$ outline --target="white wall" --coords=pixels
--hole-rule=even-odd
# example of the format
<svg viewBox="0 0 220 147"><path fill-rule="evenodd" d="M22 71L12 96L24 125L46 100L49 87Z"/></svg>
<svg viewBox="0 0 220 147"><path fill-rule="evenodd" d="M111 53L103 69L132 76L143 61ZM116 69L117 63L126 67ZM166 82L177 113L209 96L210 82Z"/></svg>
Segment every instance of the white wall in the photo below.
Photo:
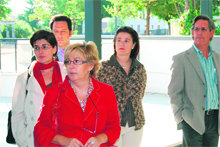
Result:
<svg viewBox="0 0 220 147"><path fill-rule="evenodd" d="M140 36L140 62L144 64L147 72L147 87L146 91L152 93L159 93L166 94L168 85L170 81L170 69L172 62L172 56L176 54L186 50L191 47L193 42L190 36L186 37L177 36L179 37L167 36L162 36L158 37L152 36L147 37L145 36ZM10 97L12 96L17 73L13 72L8 72L0 71L0 97ZM26 60L30 60L31 55L23 54L22 52L30 51L28 52L31 54L30 50L32 49L25 42L24 44L26 49L24 51L22 43L18 42L21 45L18 45L18 57L19 61L18 66L18 71L21 72L25 70L28 65ZM113 53L113 36L109 36L107 37L103 37L102 44L102 60L108 59ZM213 40L212 45L213 49L220 52L220 36L216 37L216 35ZM13 66L14 62L9 63L10 60L6 61L3 61L4 67L7 62L7 66ZM71 43L82 41L82 37L79 39L71 40ZM28 42L28 40L25 41Z"/></svg>

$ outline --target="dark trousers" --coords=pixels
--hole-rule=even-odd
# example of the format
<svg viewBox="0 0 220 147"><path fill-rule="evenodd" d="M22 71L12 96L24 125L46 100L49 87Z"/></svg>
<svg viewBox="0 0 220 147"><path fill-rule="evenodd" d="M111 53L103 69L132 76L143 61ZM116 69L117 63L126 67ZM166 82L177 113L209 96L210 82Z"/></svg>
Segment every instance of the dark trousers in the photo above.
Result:
<svg viewBox="0 0 220 147"><path fill-rule="evenodd" d="M182 121L183 139L183 147L218 147L219 134L218 133L218 111L217 111L212 114L209 115L205 114L205 131L203 135L201 135L189 126L184 120Z"/></svg>

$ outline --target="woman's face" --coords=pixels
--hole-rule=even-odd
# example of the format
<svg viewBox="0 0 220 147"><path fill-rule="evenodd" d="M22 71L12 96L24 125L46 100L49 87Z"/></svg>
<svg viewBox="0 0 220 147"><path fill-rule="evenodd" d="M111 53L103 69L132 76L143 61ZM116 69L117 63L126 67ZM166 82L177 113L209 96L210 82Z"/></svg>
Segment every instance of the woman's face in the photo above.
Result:
<svg viewBox="0 0 220 147"><path fill-rule="evenodd" d="M88 80L89 78L90 72L93 68L93 65L87 62L88 63L83 63L81 62L86 61L86 59L81 52L75 49L75 50L72 51L69 55L67 60L73 61L76 60L74 61L78 63L79 64L75 64L74 62L69 63L71 64L66 64L67 73L70 80L74 83L74 82Z"/></svg>
<svg viewBox="0 0 220 147"><path fill-rule="evenodd" d="M122 32L118 33L118 34L115 41L116 41L115 44L117 55L118 56L122 56L126 55L130 56L130 54L133 47L134 49L134 47L136 43L133 43L133 41L132 37L129 33L125 32Z"/></svg>
<svg viewBox="0 0 220 147"><path fill-rule="evenodd" d="M34 44L34 51L37 61L38 61L43 64L47 64L51 62L53 59L53 54L56 53L56 46L53 48L48 41L44 39L39 39L41 40L37 40Z"/></svg>

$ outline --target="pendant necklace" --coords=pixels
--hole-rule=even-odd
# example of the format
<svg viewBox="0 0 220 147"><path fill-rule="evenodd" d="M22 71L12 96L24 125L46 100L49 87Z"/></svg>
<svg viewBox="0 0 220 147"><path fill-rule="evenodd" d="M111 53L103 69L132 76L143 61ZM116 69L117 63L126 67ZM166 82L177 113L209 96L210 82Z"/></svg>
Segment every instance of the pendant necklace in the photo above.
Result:
<svg viewBox="0 0 220 147"><path fill-rule="evenodd" d="M127 66L122 66L123 69L127 68L125 67Z"/></svg>

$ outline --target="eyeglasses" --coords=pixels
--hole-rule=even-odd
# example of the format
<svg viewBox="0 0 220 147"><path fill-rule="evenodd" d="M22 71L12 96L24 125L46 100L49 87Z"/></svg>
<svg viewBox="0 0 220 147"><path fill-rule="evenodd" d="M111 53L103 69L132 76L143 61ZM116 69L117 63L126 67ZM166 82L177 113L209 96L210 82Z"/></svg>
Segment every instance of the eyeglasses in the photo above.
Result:
<svg viewBox="0 0 220 147"><path fill-rule="evenodd" d="M37 45L34 45L34 51L40 51L40 49L44 50L44 51L49 49L50 47L50 45L48 44L42 44L42 46L41 47Z"/></svg>
<svg viewBox="0 0 220 147"><path fill-rule="evenodd" d="M90 130L86 128L83 128L84 130L89 132L93 134L95 134L96 133L97 123L99 112L96 106L90 96L89 97L94 106L96 110L96 114L95 127L93 131Z"/></svg>
<svg viewBox="0 0 220 147"><path fill-rule="evenodd" d="M70 65L71 63L72 62L73 62L73 64L77 65L81 65L82 64L87 63L87 61L83 61L76 59L72 60L74 61L69 60L70 59L64 61L65 66L66 65Z"/></svg>
<svg viewBox="0 0 220 147"><path fill-rule="evenodd" d="M195 27L194 31L195 30L196 31L200 31L201 29L202 32L206 32L207 30L208 29L204 27L198 28L200 27Z"/></svg>

